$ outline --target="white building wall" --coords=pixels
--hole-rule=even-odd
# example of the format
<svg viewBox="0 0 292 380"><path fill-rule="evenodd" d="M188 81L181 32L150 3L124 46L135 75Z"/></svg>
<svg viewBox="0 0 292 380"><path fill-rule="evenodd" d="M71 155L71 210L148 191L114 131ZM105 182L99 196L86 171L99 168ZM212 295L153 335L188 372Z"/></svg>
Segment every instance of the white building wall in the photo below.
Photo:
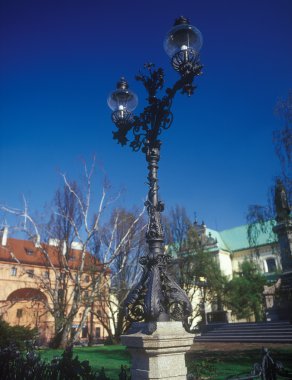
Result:
<svg viewBox="0 0 292 380"><path fill-rule="evenodd" d="M218 256L219 265L222 273L226 276L227 276L231 279L233 274L232 261L229 252L221 251L219 251Z"/></svg>
<svg viewBox="0 0 292 380"><path fill-rule="evenodd" d="M281 270L280 256L278 251L275 246L265 245L256 249L252 248L234 252L232 256L232 268L233 272L239 272L240 265L246 260L252 260L256 261L260 269L263 273L267 273L268 271L266 260L270 258L274 258L276 263L277 270Z"/></svg>

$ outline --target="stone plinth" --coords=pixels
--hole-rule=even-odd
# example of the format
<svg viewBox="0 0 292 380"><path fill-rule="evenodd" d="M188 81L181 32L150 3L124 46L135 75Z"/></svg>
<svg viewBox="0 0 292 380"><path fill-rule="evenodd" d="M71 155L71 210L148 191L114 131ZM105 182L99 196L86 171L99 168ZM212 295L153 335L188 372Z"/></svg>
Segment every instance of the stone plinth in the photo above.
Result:
<svg viewBox="0 0 292 380"><path fill-rule="evenodd" d="M279 277L280 279L280 284L276 290L275 295L273 302L273 306L271 308L267 308L267 318L270 320L289 320L292 324L292 220L288 218L282 221L278 216L277 224L272 230L277 234L280 248L281 261L283 272Z"/></svg>
<svg viewBox="0 0 292 380"><path fill-rule="evenodd" d="M278 222L276 226L274 227L273 228L273 232L277 234L279 245L280 250L281 262L283 272L291 272L292 270L292 220L285 220L287 221Z"/></svg>
<svg viewBox="0 0 292 380"><path fill-rule="evenodd" d="M151 330L152 325L145 323L135 324L133 333L130 333L121 337L123 343L128 349L132 357L132 368L131 370L132 380L152 380L156 379L179 380L186 380L187 372L185 361L185 354L190 348L193 342L194 336L186 332L182 326L182 322L157 322L157 329L150 335L144 332Z"/></svg>

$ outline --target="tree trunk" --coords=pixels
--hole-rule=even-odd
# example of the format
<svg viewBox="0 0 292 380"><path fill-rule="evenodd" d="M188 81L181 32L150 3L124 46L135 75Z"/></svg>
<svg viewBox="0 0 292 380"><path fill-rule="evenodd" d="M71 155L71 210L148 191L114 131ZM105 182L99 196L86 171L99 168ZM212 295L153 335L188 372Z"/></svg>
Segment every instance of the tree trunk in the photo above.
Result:
<svg viewBox="0 0 292 380"><path fill-rule="evenodd" d="M123 330L125 314L123 309L120 309L117 316L117 322L116 326L115 337L116 343L119 343L120 339L120 337L123 333L124 332Z"/></svg>
<svg viewBox="0 0 292 380"><path fill-rule="evenodd" d="M52 339L50 343L50 347L55 348L66 348L70 342L69 341L71 329L71 321L67 320L64 324L64 321L60 322L59 322L55 320L55 335Z"/></svg>
<svg viewBox="0 0 292 380"><path fill-rule="evenodd" d="M94 339L93 318L93 314L94 313L90 312L90 326L88 336L88 346L92 346L93 344ZM92 308L93 310L93 306L92 304Z"/></svg>

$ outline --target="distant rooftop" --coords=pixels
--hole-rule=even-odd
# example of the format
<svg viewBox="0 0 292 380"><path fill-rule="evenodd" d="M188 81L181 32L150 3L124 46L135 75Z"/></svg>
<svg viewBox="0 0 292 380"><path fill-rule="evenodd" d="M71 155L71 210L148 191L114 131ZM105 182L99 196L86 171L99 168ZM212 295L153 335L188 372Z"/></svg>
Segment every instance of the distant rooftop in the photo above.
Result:
<svg viewBox="0 0 292 380"><path fill-rule="evenodd" d="M248 237L248 231L249 225L244 225L221 231L211 230L213 229L206 228L206 234L211 233L212 237L217 238L218 247L223 250L228 251L236 251L250 248L253 246L260 246L268 244L272 244L277 242L277 237L271 228L277 223L273 220L271 220L263 224L257 223L253 224L252 227L255 238L254 244L250 244Z"/></svg>

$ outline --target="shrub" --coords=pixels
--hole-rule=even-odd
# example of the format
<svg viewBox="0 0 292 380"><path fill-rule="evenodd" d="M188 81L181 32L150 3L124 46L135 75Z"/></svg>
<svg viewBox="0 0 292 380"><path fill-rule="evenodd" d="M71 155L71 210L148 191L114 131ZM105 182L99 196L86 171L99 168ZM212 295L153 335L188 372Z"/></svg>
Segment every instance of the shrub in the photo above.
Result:
<svg viewBox="0 0 292 380"><path fill-rule="evenodd" d="M188 375L187 380L200 380L206 378L213 378L216 374L215 361L212 357L212 359L208 359L197 361L192 361L188 363Z"/></svg>
<svg viewBox="0 0 292 380"><path fill-rule="evenodd" d="M96 375L93 373L88 361L82 361L81 363L77 355L73 359L73 353L72 346L69 346L63 353L61 357L55 358L51 361L50 367L51 373L49 378L53 379L76 380L81 379L92 380L96 380Z"/></svg>
<svg viewBox="0 0 292 380"><path fill-rule="evenodd" d="M27 327L21 326L11 326L6 322L0 319L0 348L6 347L12 345L21 350L24 350L26 347L28 342L34 342L37 338L38 334L37 329L31 329Z"/></svg>
<svg viewBox="0 0 292 380"><path fill-rule="evenodd" d="M31 350L25 353L22 353L14 346L4 348L0 349L0 376L1 380L41 380L50 380L54 379L63 380L110 380L106 375L103 367L99 373L94 373L88 361L80 361L77 356L73 357L72 346L68 347L63 353L62 356L54 358L50 363L43 361L38 354ZM119 376L120 380L131 380L128 376L126 368L121 367L121 372Z"/></svg>

